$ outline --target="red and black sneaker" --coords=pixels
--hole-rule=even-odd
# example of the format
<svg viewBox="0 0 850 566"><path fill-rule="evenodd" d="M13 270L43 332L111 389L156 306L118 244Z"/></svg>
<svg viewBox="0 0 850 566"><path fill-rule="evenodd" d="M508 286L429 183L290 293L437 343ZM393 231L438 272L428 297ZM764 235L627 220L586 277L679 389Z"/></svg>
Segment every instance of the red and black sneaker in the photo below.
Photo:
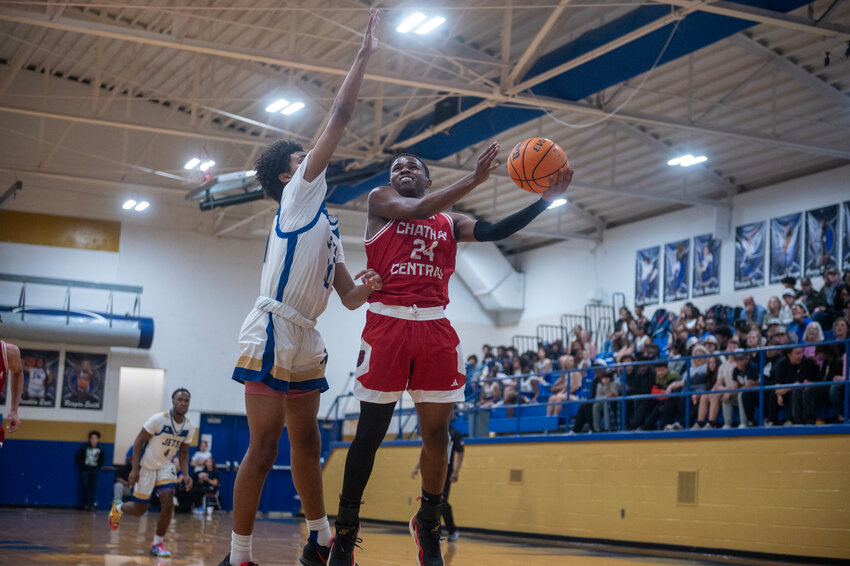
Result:
<svg viewBox="0 0 850 566"><path fill-rule="evenodd" d="M337 522L335 525L335 535L331 541L327 566L358 566L354 560L354 548L360 548L359 543L363 541L357 536L359 532L359 525L350 526L341 524Z"/></svg>
<svg viewBox="0 0 850 566"><path fill-rule="evenodd" d="M410 521L409 526L409 530L415 541L417 546L417 564L420 566L443 566L444 564L441 552L440 543L440 522L430 523L423 521L417 512Z"/></svg>
<svg viewBox="0 0 850 566"><path fill-rule="evenodd" d="M330 548L327 546L321 546L308 539L307 543L304 548L299 561L305 566L326 566L328 562L328 558L330 553Z"/></svg>
<svg viewBox="0 0 850 566"><path fill-rule="evenodd" d="M230 554L228 554L218 566L233 566L230 561ZM247 562L249 561L242 561L239 566L260 566L253 561Z"/></svg>

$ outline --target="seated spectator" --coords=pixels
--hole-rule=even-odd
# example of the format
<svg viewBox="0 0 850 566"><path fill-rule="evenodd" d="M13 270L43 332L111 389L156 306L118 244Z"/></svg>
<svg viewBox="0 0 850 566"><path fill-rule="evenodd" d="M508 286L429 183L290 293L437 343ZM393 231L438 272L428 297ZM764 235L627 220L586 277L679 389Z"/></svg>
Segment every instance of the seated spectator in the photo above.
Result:
<svg viewBox="0 0 850 566"><path fill-rule="evenodd" d="M747 334L745 340L745 349L756 349L762 347L762 339L761 332L756 328L752 328ZM758 353L756 352L754 354L758 359Z"/></svg>
<svg viewBox="0 0 850 566"><path fill-rule="evenodd" d="M692 396L692 402L698 406L697 417L697 421L692 427L693 430L714 428L717 424L716 420L719 409L719 401L716 405L712 419L708 420L710 403L713 395L696 394ZM717 379L717 373L720 363L717 357L707 358L705 365L705 387L702 391L708 391L714 389Z"/></svg>
<svg viewBox="0 0 850 566"><path fill-rule="evenodd" d="M606 370L601 376L596 386L592 411L593 413L593 428L594 432L610 431L614 430L611 414L613 410L613 403L612 398L620 396L621 389L620 382L615 378L613 370Z"/></svg>
<svg viewBox="0 0 850 566"><path fill-rule="evenodd" d="M803 348L795 347L789 350L785 358L778 363L776 371L776 377L777 385L799 384L809 381L817 381L818 371L815 363L803 356ZM803 390L799 388L782 388L774 390L774 395L768 396L768 409L767 413L773 416L777 414L779 407L788 407L790 412L790 420L786 419L785 424L802 424L807 420L803 400ZM776 421L775 416L771 421Z"/></svg>
<svg viewBox="0 0 850 566"><path fill-rule="evenodd" d="M690 361L690 370L688 375L687 368L683 368L679 379L667 385L667 394L683 391L687 383L690 392L698 393L706 390L707 370L707 358L695 358ZM682 430L686 412L686 405L689 401L696 405L699 395L691 395L689 400L684 397L668 398L664 406L663 419L664 430ZM697 356L705 356L708 352L703 345L696 345L690 355Z"/></svg>
<svg viewBox="0 0 850 566"><path fill-rule="evenodd" d="M708 336L713 336L716 330L717 326L717 322L715 317L711 314L707 314L701 319L703 320L702 324L698 324L699 327L701 327L701 332L699 336L700 340L704 342Z"/></svg>
<svg viewBox="0 0 850 566"><path fill-rule="evenodd" d="M628 334L630 330L630 324L634 319L632 314L627 307L623 306L619 308L619 319L615 322L614 327L614 332L621 332Z"/></svg>
<svg viewBox="0 0 850 566"><path fill-rule="evenodd" d="M799 294L796 288L796 283L797 281L795 277L791 276L785 276L781 281L785 289L789 289L795 292L795 294Z"/></svg>
<svg viewBox="0 0 850 566"><path fill-rule="evenodd" d="M803 352L804 356L815 361L816 358L815 353L816 343L824 341L824 334L820 325L818 322L810 322L806 327L802 342L804 343Z"/></svg>
<svg viewBox="0 0 850 566"><path fill-rule="evenodd" d="M680 311L680 316L676 323L684 328L688 332L688 336L693 336L696 334L697 322L701 314L698 308L690 302L686 302L682 307Z"/></svg>
<svg viewBox="0 0 850 566"><path fill-rule="evenodd" d="M734 357L734 362L735 366L732 371L732 378L738 388L750 388L759 386L758 362L753 360L746 352L740 350L735 352ZM745 428L754 424L755 420L755 407L758 403L759 395L758 391L747 391L738 393L739 403L739 428ZM740 410L743 405L743 411Z"/></svg>
<svg viewBox="0 0 850 566"><path fill-rule="evenodd" d="M506 405L511 405L532 403L536 403L540 395L539 384L537 377L531 373L532 365L529 359L524 355L514 360L514 371L512 375L518 376L518 380L511 380L504 390L504 401ZM508 418L513 417L513 406L506 409Z"/></svg>
<svg viewBox="0 0 850 566"><path fill-rule="evenodd" d="M841 284L837 289L833 305L833 311L836 317L840 316L850 305L850 287Z"/></svg>
<svg viewBox="0 0 850 566"><path fill-rule="evenodd" d="M824 285L821 290L826 308L825 309L823 322L829 326L840 311L835 311L835 300L838 289L842 282L838 269L833 266L826 269L824 273Z"/></svg>
<svg viewBox="0 0 850 566"><path fill-rule="evenodd" d="M765 326L770 323L768 322L770 319L781 320L782 304L781 300L776 296L771 296L767 304L767 308L765 314L765 320L764 324Z"/></svg>
<svg viewBox="0 0 850 566"><path fill-rule="evenodd" d="M630 424L630 429L650 430L654 430L658 421L664 410L665 403L677 400L665 397L656 397L643 400L637 404L634 416ZM679 379L679 375L674 371L670 370L666 362L655 364L654 369L655 379L650 392L653 394L662 394L667 392L667 386Z"/></svg>
<svg viewBox="0 0 850 566"><path fill-rule="evenodd" d="M717 351L718 347L718 342L717 338L713 335L709 335L704 338L703 343L704 341L704 346L709 354L713 354Z"/></svg>
<svg viewBox="0 0 850 566"><path fill-rule="evenodd" d="M752 296L748 296L743 299L744 308L740 315L740 319L749 322L751 327L761 328L764 322L766 309L760 305L756 304Z"/></svg>
<svg viewBox="0 0 850 566"><path fill-rule="evenodd" d="M824 380L833 382L829 389L829 395L834 415L836 416L839 423L845 422L845 399L847 384L847 377L844 373L846 354L837 355L838 350L833 347L822 345L817 347L821 350L817 354L822 362L822 369Z"/></svg>
<svg viewBox="0 0 850 566"><path fill-rule="evenodd" d="M552 371L552 361L548 358L547 353L545 348L541 347L538 350L536 359L534 363L534 371L538 376L545 377Z"/></svg>
<svg viewBox="0 0 850 566"><path fill-rule="evenodd" d="M214 494L218 492L220 482L219 475L214 460L211 458L205 460L204 468L195 474L192 488L190 492L190 496L192 500L192 507L199 511L203 504L203 498L208 494Z"/></svg>
<svg viewBox="0 0 850 566"><path fill-rule="evenodd" d="M779 317L782 324L787 326L793 319L792 307L796 302L796 295L791 289L785 289L782 294L783 305Z"/></svg>
<svg viewBox="0 0 850 566"><path fill-rule="evenodd" d="M622 359L627 356L632 356L634 351L634 345L630 343L628 338L630 334L621 330L618 330L612 334L612 345L613 357L616 363L623 363Z"/></svg>
<svg viewBox="0 0 850 566"><path fill-rule="evenodd" d="M631 332L634 337L634 347L635 351L641 351L643 347L648 341L651 342L650 338L645 334L646 326L642 323L636 322L632 325Z"/></svg>
<svg viewBox="0 0 850 566"><path fill-rule="evenodd" d="M833 323L832 327L828 334L825 331L825 340L847 340L850 329L850 324L846 318L841 317L836 319Z"/></svg>
<svg viewBox="0 0 850 566"><path fill-rule="evenodd" d="M129 482L129 475L132 469L131 455L132 447L130 452L129 450L123 465L117 467L115 471L115 478L113 486L113 501L122 501L126 498L130 498L132 491L132 486Z"/></svg>
<svg viewBox="0 0 850 566"><path fill-rule="evenodd" d="M482 381L479 404L480 408L491 408L501 399L501 388L500 383L495 376L494 378L489 378Z"/></svg>
<svg viewBox="0 0 850 566"><path fill-rule="evenodd" d="M726 351L729 355L721 358L713 391L724 391L726 392L710 395L706 395L708 406L709 420L712 426L716 426L719 411L722 407L724 421L723 428L732 428L734 412L734 407L738 406L740 416L745 414L741 403L740 396L730 390L736 389L738 385L733 376L736 366L734 352L740 352L738 338L732 338L727 344ZM746 356L745 352L739 355Z"/></svg>
<svg viewBox="0 0 850 566"><path fill-rule="evenodd" d="M190 461L190 465L194 473L201 471L204 467L206 460L212 458L211 452L209 450L208 442L205 440L201 440L199 444L199 449L193 455Z"/></svg>
<svg viewBox="0 0 850 566"><path fill-rule="evenodd" d="M558 361L560 357L564 354L562 345L561 340L555 340L550 346L549 350L547 353L550 360L552 361L553 365Z"/></svg>
<svg viewBox="0 0 850 566"><path fill-rule="evenodd" d="M802 304L796 303L792 306L792 320L787 326L790 333L797 335L797 342L802 344L806 328L812 321L807 315L805 308Z"/></svg>
<svg viewBox="0 0 850 566"><path fill-rule="evenodd" d="M591 334L588 330L584 329L580 333L579 338L583 346L583 350L588 353L589 359L594 360L597 354L597 349L595 343L591 339Z"/></svg>
<svg viewBox="0 0 850 566"><path fill-rule="evenodd" d="M581 372L575 371L570 371L576 369L575 359L571 356L567 355L563 355L559 360L559 370L563 372L551 387L547 410L547 416L555 416L559 415L563 408L563 403L569 399L572 400L578 399L576 395L581 387L582 381Z"/></svg>
<svg viewBox="0 0 850 566"><path fill-rule="evenodd" d="M686 342L680 339L674 341L668 350L669 367L681 375L682 375L688 363L681 358L684 356L690 356L691 349L700 342L696 337L692 337Z"/></svg>
<svg viewBox="0 0 850 566"><path fill-rule="evenodd" d="M733 333L731 329L727 326L723 325L718 327L715 332L715 336L717 340L717 350L722 352L727 350L728 342L733 339Z"/></svg>
<svg viewBox="0 0 850 566"><path fill-rule="evenodd" d="M805 305L809 313L814 316L815 313L824 312L826 309L826 304L823 294L813 288L811 280L809 277L804 277L801 281L801 291L797 299L798 301Z"/></svg>
<svg viewBox="0 0 850 566"><path fill-rule="evenodd" d="M634 309L634 319L637 324L643 324L644 328L648 328L649 324L649 320L647 318L644 314L644 306L640 305L636 305Z"/></svg>

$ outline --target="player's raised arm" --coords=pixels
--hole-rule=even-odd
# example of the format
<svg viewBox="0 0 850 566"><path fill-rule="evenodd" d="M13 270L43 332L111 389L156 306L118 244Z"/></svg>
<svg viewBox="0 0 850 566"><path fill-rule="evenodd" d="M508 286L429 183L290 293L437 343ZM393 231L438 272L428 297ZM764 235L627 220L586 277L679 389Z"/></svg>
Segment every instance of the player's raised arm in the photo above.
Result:
<svg viewBox="0 0 850 566"><path fill-rule="evenodd" d="M506 238L524 228L550 205L552 201L562 196L566 191L573 177L573 169L560 170L551 176L549 189L543 193L538 201L496 223L492 223L484 220L475 220L465 215L456 213L450 213L454 224L455 236L458 241L473 242L494 241Z"/></svg>
<svg viewBox="0 0 850 566"><path fill-rule="evenodd" d="M436 190L423 196L419 194L432 186L424 164L414 156L402 155L393 162L390 172L390 185L374 189L368 197L369 216L384 218L388 220L406 218L425 219L446 210L476 187L488 179L491 172L500 165L495 160L501 146L495 141L479 156L474 170L456 182L442 189ZM408 190L412 191L407 195Z"/></svg>
<svg viewBox="0 0 850 566"><path fill-rule="evenodd" d="M375 30L380 20L380 11L372 7L361 47L351 68L337 94L333 104L328 122L312 151L304 175L305 181L311 182L324 171L331 159L340 141L345 128L353 115L356 102L368 60L377 47L378 41L375 35Z"/></svg>

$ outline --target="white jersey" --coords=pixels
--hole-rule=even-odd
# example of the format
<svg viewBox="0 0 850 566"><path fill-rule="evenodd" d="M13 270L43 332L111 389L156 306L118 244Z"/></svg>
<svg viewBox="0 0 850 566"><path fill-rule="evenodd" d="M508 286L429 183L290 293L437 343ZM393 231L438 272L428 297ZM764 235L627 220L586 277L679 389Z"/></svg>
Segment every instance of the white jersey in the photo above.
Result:
<svg viewBox="0 0 850 566"><path fill-rule="evenodd" d="M196 427L185 415L183 423L175 423L171 417L169 410L152 416L144 423L143 428L152 435L147 444L140 462L142 468L154 470L171 466L171 460L177 455L182 444L190 444L193 440Z"/></svg>
<svg viewBox="0 0 850 566"><path fill-rule="evenodd" d="M29 397L44 397L46 393L47 372L42 368L29 368L28 373L28 383L27 392Z"/></svg>
<svg viewBox="0 0 850 566"><path fill-rule="evenodd" d="M332 289L336 263L345 263L339 235L337 219L329 216L324 203L327 187L324 170L311 183L304 180L304 171L311 156L309 152L284 188L280 206L268 238L261 281L261 295L284 303L308 319L315 320L325 309Z"/></svg>

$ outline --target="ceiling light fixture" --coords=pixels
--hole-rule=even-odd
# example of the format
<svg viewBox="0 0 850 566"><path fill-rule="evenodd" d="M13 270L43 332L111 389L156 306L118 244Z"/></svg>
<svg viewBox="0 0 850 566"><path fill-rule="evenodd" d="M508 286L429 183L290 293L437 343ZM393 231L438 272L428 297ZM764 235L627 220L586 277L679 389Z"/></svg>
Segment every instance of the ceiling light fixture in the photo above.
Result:
<svg viewBox="0 0 850 566"><path fill-rule="evenodd" d="M564 205L568 203L567 199L563 198L558 198L551 202L547 209L551 209L559 207Z"/></svg>
<svg viewBox="0 0 850 566"><path fill-rule="evenodd" d="M280 99L268 105L265 109L268 112L274 113L282 110L286 107L290 105L289 101L285 99Z"/></svg>
<svg viewBox="0 0 850 566"><path fill-rule="evenodd" d="M216 164L213 160L208 160L208 161L201 163L199 166L200 171L205 172L213 166Z"/></svg>
<svg viewBox="0 0 850 566"><path fill-rule="evenodd" d="M280 113L287 116L292 114L304 108L305 104L302 102L294 102L288 106L283 109Z"/></svg>
<svg viewBox="0 0 850 566"><path fill-rule="evenodd" d="M199 158L196 157L191 159L184 165L185 170L190 170L198 166L201 162Z"/></svg>
<svg viewBox="0 0 850 566"><path fill-rule="evenodd" d="M417 11L416 13L412 14L403 20L401 24L395 30L400 33L405 33L410 31L419 26L428 19L426 15Z"/></svg>
<svg viewBox="0 0 850 566"><path fill-rule="evenodd" d="M667 163L668 166L675 166L688 167L697 164L702 163L707 161L707 157L703 155L697 156L690 154L685 154L687 155L680 156L670 160Z"/></svg>
<svg viewBox="0 0 850 566"><path fill-rule="evenodd" d="M136 206L138 202L132 199L128 199L123 203L122 207L124 210L128 210Z"/></svg>
<svg viewBox="0 0 850 566"><path fill-rule="evenodd" d="M137 212L141 212L148 208L151 204L147 201L141 201L135 206L134 210Z"/></svg>
<svg viewBox="0 0 850 566"><path fill-rule="evenodd" d="M447 20L442 17L433 17L430 19L415 30L414 33L421 35L424 35L428 33L443 24Z"/></svg>

